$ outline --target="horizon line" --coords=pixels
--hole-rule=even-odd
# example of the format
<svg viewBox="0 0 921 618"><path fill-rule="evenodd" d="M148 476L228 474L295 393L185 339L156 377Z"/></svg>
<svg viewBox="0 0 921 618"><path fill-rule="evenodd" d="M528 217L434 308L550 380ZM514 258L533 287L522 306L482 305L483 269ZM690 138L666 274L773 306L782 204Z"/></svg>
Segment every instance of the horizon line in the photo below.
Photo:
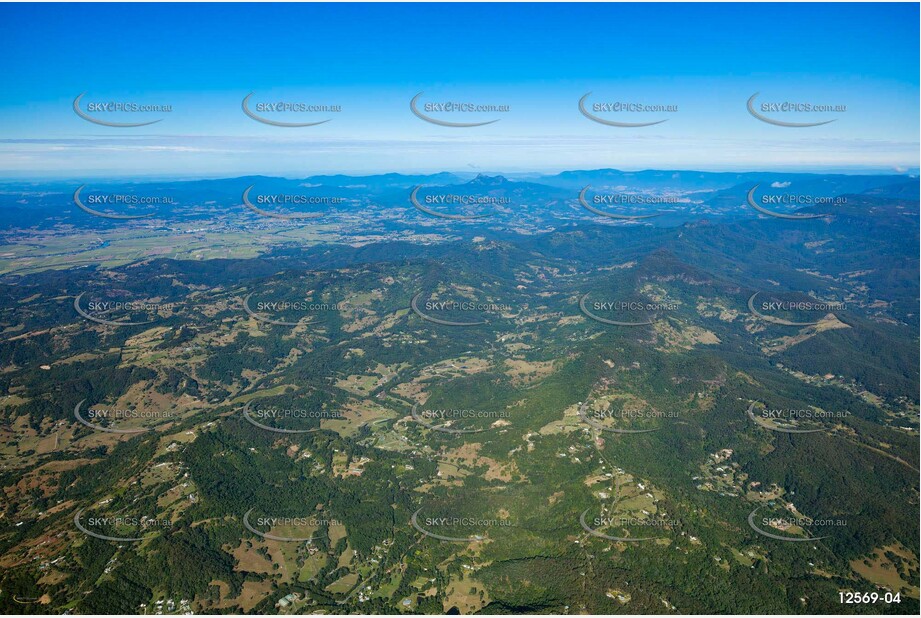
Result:
<svg viewBox="0 0 921 618"><path fill-rule="evenodd" d="M897 176L913 179L921 176L921 167L910 167L902 170L884 166L830 166L826 167L805 166L786 168L680 168L676 167L648 168L599 167L595 168L562 168L551 170L514 171L492 170L459 170L443 169L436 171L399 171L395 170L381 171L327 171L305 174L297 172L286 173L230 172L225 174L215 173L198 173L176 174L172 173L124 174L91 171L84 174L55 175L42 171L17 172L13 173L0 170L0 182L35 181L61 182L78 181L86 178L117 180L159 180L193 181L210 180L224 180L257 177L291 180L303 180L323 176L342 176L354 178L362 178L391 175L404 176L435 176L445 174L473 178L479 176L493 177L502 176L512 180L516 177L545 178L567 173L582 172L586 173L607 171L629 174L658 172L717 174L748 174L752 173L863 176Z"/></svg>

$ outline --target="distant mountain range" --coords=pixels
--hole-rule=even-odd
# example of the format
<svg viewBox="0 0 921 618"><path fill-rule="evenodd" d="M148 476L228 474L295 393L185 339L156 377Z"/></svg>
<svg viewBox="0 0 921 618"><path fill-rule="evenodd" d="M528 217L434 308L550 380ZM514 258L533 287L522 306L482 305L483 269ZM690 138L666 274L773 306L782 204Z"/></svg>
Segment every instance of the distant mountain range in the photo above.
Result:
<svg viewBox="0 0 921 618"><path fill-rule="evenodd" d="M120 194L144 196L169 196L172 202L155 209L159 217L194 218L241 205L241 193L250 186L254 196L277 194L343 199L338 210L350 210L355 202L390 208L410 208L409 191L418 186L444 194L472 194L505 198L507 205L516 212L545 217L560 211L559 204L569 204L578 209L578 193L588 186L592 194L666 196L676 199L665 208L667 215L650 222L660 226L678 224L691 218L714 215L752 217L759 214L745 205L748 192L757 185L758 197L790 195L824 198L855 195L914 200L919 199L919 178L911 175L858 175L770 172L716 172L661 170L630 172L612 169L570 171L518 180L499 175L480 174L474 177L447 172L425 175L384 174L363 176L319 175L297 179L263 176L247 176L223 179L135 182L113 181L88 181L83 194ZM3 228L42 225L72 217L76 226L89 217L76 208L72 196L80 184L60 181L40 182L0 182L0 209L3 213ZM122 206L131 214L147 214L153 210L147 206ZM778 211L793 212L796 208L794 204L779 202ZM317 211L328 207L293 205L294 210ZM635 213L647 212L640 207Z"/></svg>

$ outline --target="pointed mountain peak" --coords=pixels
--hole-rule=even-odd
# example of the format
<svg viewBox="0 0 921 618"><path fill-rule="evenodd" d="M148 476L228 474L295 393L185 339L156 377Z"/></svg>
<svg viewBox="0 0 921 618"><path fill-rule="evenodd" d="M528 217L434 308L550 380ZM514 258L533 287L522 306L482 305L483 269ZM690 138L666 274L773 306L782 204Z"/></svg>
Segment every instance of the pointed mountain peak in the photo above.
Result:
<svg viewBox="0 0 921 618"><path fill-rule="evenodd" d="M501 175L489 176L481 173L468 183L469 185L490 186L497 186L505 184L509 182L508 179Z"/></svg>

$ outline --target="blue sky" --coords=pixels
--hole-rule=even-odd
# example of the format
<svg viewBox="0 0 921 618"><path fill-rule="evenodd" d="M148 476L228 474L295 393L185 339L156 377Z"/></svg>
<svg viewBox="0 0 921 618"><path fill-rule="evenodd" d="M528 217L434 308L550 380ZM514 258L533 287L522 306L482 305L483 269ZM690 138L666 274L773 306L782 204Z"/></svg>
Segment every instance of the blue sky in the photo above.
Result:
<svg viewBox="0 0 921 618"><path fill-rule="evenodd" d="M256 173L298 176L327 172L544 171L594 167L692 169L913 170L918 166L919 130L918 4L398 4L4 5L0 5L4 36L4 94L0 103L0 172L3 176L232 175ZM508 113L437 115L451 121L502 119L491 125L469 128L444 127L424 122L409 112L409 100L422 90L424 102L457 101L510 106ZM334 119L314 127L282 128L257 123L242 113L241 99L255 91L253 102L289 101L342 106L339 113L264 115L287 121ZM72 110L73 99L86 91L85 101L171 105L170 113L99 115L118 122L164 118L153 126L130 128L103 127L81 119ZM773 114L786 121L836 120L831 124L806 128L780 127L756 120L745 110L748 97L760 91L759 102L793 101L847 106L841 113ZM611 127L590 121L578 112L578 100L591 91L589 103L621 101L678 106L674 113L598 114L610 119L632 122L668 118L666 123L640 128Z"/></svg>

